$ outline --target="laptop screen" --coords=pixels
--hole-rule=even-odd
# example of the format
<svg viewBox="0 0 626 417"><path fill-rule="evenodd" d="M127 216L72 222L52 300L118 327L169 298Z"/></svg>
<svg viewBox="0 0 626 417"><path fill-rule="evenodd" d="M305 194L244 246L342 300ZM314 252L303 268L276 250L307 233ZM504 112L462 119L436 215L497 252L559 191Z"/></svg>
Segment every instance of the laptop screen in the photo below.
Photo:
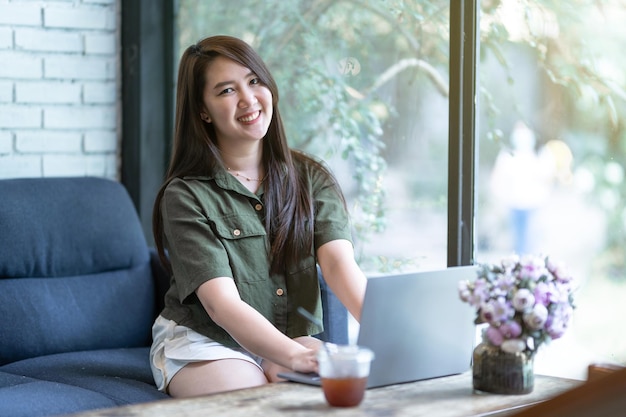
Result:
<svg viewBox="0 0 626 417"><path fill-rule="evenodd" d="M357 343L374 351L375 355L368 381L369 387L393 384L462 373L470 369L475 333L474 319L475 313L472 308L460 300L458 294L458 281L475 279L476 266L464 266L432 271L407 273L369 278L362 313Z"/></svg>

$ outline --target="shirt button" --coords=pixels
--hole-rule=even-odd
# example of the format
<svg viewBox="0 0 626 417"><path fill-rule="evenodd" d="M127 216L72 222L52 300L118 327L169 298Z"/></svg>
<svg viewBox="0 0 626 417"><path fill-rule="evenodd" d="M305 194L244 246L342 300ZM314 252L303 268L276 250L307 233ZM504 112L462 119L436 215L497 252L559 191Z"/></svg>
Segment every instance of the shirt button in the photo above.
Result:
<svg viewBox="0 0 626 417"><path fill-rule="evenodd" d="M262 204L258 203L255 206L255 210L257 211L261 211L263 208Z"/></svg>
<svg viewBox="0 0 626 417"><path fill-rule="evenodd" d="M278 296L282 296L284 294L284 290L282 288L278 288L276 291L276 293Z"/></svg>
<svg viewBox="0 0 626 417"><path fill-rule="evenodd" d="M235 236L239 236L241 233L242 232L238 229L236 229L233 231L233 235Z"/></svg>

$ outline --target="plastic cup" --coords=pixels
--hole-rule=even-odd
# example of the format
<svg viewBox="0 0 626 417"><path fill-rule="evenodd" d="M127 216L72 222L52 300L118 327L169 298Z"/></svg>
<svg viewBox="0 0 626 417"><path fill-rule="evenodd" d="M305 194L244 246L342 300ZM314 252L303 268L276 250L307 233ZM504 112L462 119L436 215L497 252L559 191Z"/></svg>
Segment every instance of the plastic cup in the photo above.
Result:
<svg viewBox="0 0 626 417"><path fill-rule="evenodd" d="M353 407L359 405L363 399L367 384L367 379L369 375L371 362L374 358L374 353L369 349L355 345L342 345L326 344L325 348L320 349L318 353L319 371L323 391L328 404L335 407Z"/></svg>

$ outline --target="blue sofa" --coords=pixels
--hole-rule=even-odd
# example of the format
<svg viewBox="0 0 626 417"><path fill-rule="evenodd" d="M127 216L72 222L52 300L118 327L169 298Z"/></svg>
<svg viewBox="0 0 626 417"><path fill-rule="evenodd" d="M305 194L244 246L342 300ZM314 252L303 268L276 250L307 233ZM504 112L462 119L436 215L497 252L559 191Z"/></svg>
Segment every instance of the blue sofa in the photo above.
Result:
<svg viewBox="0 0 626 417"><path fill-rule="evenodd" d="M73 178L0 179L0 417L29 417L61 415L94 409L167 399L154 385L148 359L152 321L161 310L163 295L170 283L154 252L147 244L136 211L128 194L120 183L102 178L81 177ZM326 332L319 337L339 343L347 343L347 312L321 280Z"/></svg>

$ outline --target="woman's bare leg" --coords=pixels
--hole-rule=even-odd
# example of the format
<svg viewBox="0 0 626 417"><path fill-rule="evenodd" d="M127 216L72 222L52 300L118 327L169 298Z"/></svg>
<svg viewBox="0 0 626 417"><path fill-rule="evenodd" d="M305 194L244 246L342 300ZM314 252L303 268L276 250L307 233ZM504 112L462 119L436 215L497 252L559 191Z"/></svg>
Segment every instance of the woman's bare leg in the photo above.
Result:
<svg viewBox="0 0 626 417"><path fill-rule="evenodd" d="M180 370L172 379L168 387L168 393L173 397L180 398L191 397L257 386L269 383L263 371L253 364L244 360L236 359L223 359L219 360L190 363Z"/></svg>

